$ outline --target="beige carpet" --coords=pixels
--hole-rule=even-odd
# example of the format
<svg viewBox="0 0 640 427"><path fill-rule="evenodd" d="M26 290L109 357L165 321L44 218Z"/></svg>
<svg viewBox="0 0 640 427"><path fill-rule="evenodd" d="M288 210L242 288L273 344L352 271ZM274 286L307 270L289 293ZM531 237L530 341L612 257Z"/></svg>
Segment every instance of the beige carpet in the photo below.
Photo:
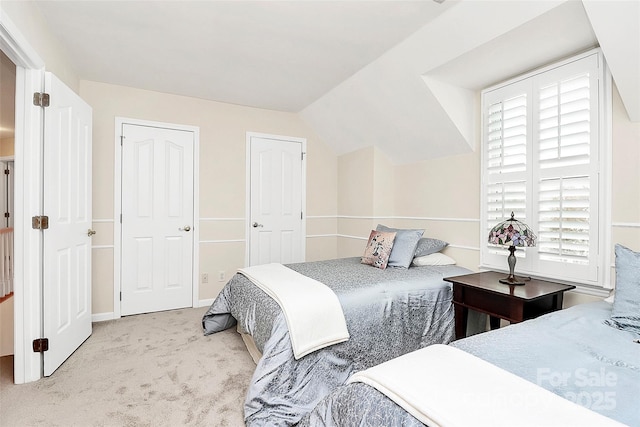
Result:
<svg viewBox="0 0 640 427"><path fill-rule="evenodd" d="M51 376L34 383L13 385L12 357L3 357L0 361L0 426L202 426L243 426L242 410L245 393L255 367L239 335L233 329L206 337L202 333L200 319L206 308L178 310L125 317L119 320L93 324L93 335Z"/></svg>

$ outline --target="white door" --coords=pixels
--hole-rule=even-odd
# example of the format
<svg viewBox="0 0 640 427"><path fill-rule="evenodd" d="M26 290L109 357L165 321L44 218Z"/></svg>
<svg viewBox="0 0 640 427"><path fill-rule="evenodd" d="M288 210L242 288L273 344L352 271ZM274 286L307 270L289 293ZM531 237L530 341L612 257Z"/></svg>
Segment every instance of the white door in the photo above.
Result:
<svg viewBox="0 0 640 427"><path fill-rule="evenodd" d="M192 306L193 249L194 189L193 158L195 135L190 131L124 123L122 130L123 139L122 152L122 239L121 262L121 314L126 315L182 308Z"/></svg>
<svg viewBox="0 0 640 427"><path fill-rule="evenodd" d="M250 241L249 266L275 262L282 263L304 262L303 209L302 185L303 179L303 150L301 142L265 137L251 136L250 141L250 206L249 237Z"/></svg>
<svg viewBox="0 0 640 427"><path fill-rule="evenodd" d="M44 212L49 218L49 227L43 233L44 260L43 299L44 335L49 341L49 349L44 352L44 375L49 377L91 334L91 239L88 234L92 219L92 112L90 107L51 73L45 73L45 92L50 94L50 106L44 109Z"/></svg>

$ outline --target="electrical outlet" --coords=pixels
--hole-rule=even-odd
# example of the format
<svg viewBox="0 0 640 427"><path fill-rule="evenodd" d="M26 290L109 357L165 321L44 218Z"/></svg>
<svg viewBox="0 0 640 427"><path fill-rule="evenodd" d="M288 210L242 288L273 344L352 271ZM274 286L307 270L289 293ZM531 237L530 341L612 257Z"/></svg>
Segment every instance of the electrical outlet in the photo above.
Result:
<svg viewBox="0 0 640 427"><path fill-rule="evenodd" d="M223 271L219 271L219 281L222 282L225 280L225 272Z"/></svg>
<svg viewBox="0 0 640 427"><path fill-rule="evenodd" d="M208 273L202 273L202 277L201 279L202 283L208 283Z"/></svg>

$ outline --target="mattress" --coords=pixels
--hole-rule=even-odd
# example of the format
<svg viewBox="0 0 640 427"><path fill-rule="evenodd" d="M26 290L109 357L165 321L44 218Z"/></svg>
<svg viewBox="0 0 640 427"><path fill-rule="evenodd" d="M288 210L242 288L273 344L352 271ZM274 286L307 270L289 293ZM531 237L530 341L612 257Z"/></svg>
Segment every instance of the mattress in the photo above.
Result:
<svg viewBox="0 0 640 427"><path fill-rule="evenodd" d="M640 346L637 342L638 336L631 332L616 329L604 324L604 320L610 317L612 304L603 301L571 307L531 320L453 342L451 345L481 358L501 368L567 399L612 419L631 426L640 426L640 406L637 401L640 394ZM299 427L322 425L331 426L360 426L401 425L409 427L422 426L420 422L377 390L363 383L353 383L337 389L319 403L315 409L301 420Z"/></svg>
<svg viewBox="0 0 640 427"><path fill-rule="evenodd" d="M350 336L349 340L314 352L298 360L294 359L286 323L278 304L242 275L236 274L225 286L203 318L205 334L213 333L235 325L252 336L255 346L262 356L258 361L245 401L245 421L247 425L294 425L325 396L344 383L352 373L433 343L449 343L454 337L454 323L451 286L442 278L467 273L466 269L456 266L434 266L380 269L361 264L359 257L293 264L287 266L330 287L337 295L343 310Z"/></svg>

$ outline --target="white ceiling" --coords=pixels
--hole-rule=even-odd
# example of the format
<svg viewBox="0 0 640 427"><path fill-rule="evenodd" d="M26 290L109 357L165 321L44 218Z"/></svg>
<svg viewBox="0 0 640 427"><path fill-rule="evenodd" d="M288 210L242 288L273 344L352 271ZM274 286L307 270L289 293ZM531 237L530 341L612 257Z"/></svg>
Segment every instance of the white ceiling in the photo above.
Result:
<svg viewBox="0 0 640 427"><path fill-rule="evenodd" d="M158 1L36 0L50 30L67 51L79 78L262 108L298 113L338 155L375 144L397 164L465 152L475 144L477 94L479 89L582 50L598 45L601 38L611 40L604 55L618 64L612 74L628 83L622 100L636 98L635 88L640 89L640 66L628 58L640 57L640 38L635 13L640 17L640 2L584 0L447 0L442 4L427 0L358 0ZM589 11L599 16L596 36Z"/></svg>
<svg viewBox="0 0 640 427"><path fill-rule="evenodd" d="M255 107L293 112L299 111L417 30L448 7L431 1L184 1L37 1L51 30L66 48L80 78Z"/></svg>
<svg viewBox="0 0 640 427"><path fill-rule="evenodd" d="M475 147L479 125L476 121L477 95L480 89L577 52L596 46L597 41L580 1L462 1L424 26L417 32L302 111L303 117L312 124L323 140L334 141L338 155L373 144L384 152L396 163L405 163L468 152ZM365 95L368 102L359 101Z"/></svg>

